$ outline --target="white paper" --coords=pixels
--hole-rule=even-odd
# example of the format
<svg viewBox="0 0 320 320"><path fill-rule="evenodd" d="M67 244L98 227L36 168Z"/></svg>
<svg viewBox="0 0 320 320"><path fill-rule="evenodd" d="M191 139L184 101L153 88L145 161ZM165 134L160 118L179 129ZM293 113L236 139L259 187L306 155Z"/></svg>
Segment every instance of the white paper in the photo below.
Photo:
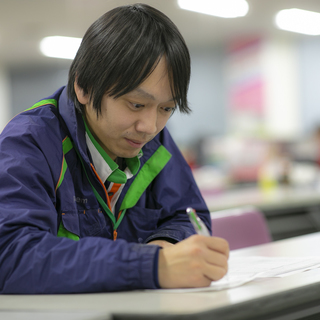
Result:
<svg viewBox="0 0 320 320"><path fill-rule="evenodd" d="M243 257L234 257L231 253L229 260L229 269L227 274L220 280L212 282L210 287L200 288L162 290L162 291L179 292L202 291L215 291L237 287L256 279L276 277L282 277L320 267L320 257L274 257L253 256Z"/></svg>
<svg viewBox="0 0 320 320"><path fill-rule="evenodd" d="M229 260L229 269L227 275L220 280L211 283L210 290L218 290L235 287L256 279L260 278L281 277L319 267L320 265L320 257L264 257L260 256L244 257L233 257L231 256Z"/></svg>

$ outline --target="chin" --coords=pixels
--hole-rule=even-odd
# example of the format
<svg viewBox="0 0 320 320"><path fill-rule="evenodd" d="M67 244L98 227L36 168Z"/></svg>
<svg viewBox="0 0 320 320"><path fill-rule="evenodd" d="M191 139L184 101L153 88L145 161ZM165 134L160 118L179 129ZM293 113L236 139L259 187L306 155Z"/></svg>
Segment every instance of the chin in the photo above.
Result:
<svg viewBox="0 0 320 320"><path fill-rule="evenodd" d="M140 150L136 152L126 152L118 153L117 157L126 158L133 158L137 156L139 154Z"/></svg>

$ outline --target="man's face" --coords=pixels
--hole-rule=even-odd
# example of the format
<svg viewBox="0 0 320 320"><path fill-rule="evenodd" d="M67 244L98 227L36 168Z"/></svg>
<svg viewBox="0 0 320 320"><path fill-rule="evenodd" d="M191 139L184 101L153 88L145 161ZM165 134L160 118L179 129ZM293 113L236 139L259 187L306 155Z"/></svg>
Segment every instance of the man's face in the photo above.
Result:
<svg viewBox="0 0 320 320"><path fill-rule="evenodd" d="M97 114L90 103L85 103L85 114L87 123L93 135L109 156L114 160L118 157L131 158L137 155L141 149L147 142L151 140L163 129L175 107L170 86L165 59L163 57L157 66L150 76L134 90L116 99L106 95L103 97L101 105L101 114L97 118Z"/></svg>

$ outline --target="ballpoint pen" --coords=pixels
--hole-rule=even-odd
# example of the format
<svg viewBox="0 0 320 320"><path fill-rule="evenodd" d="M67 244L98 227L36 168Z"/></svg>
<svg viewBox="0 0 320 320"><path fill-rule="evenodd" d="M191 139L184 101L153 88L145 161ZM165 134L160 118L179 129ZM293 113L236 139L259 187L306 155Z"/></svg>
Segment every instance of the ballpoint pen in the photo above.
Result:
<svg viewBox="0 0 320 320"><path fill-rule="evenodd" d="M199 218L194 209L190 207L189 206L186 210L186 214L187 213L192 224L197 234L207 236L211 236L210 233L207 228L203 221Z"/></svg>
<svg viewBox="0 0 320 320"><path fill-rule="evenodd" d="M193 226L197 234L207 236L211 236L206 226L203 221L199 218L194 209L190 207L189 206L186 210L186 211ZM225 281L229 281L229 273L228 271L224 277L227 280Z"/></svg>

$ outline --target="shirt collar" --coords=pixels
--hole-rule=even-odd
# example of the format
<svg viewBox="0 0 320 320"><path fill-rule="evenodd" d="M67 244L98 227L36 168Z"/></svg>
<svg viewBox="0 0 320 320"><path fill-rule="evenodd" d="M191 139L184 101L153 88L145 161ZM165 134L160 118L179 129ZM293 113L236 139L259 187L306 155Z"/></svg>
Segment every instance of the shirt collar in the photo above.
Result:
<svg viewBox="0 0 320 320"><path fill-rule="evenodd" d="M143 154L141 149L137 156L132 158L127 158L125 159L127 167L124 171L120 170L118 165L114 162L95 139L89 129L84 119L83 118L84 122L86 131L86 142L92 158L93 163L97 172L99 176L104 183L106 181L123 184L138 172L140 165L140 158Z"/></svg>

